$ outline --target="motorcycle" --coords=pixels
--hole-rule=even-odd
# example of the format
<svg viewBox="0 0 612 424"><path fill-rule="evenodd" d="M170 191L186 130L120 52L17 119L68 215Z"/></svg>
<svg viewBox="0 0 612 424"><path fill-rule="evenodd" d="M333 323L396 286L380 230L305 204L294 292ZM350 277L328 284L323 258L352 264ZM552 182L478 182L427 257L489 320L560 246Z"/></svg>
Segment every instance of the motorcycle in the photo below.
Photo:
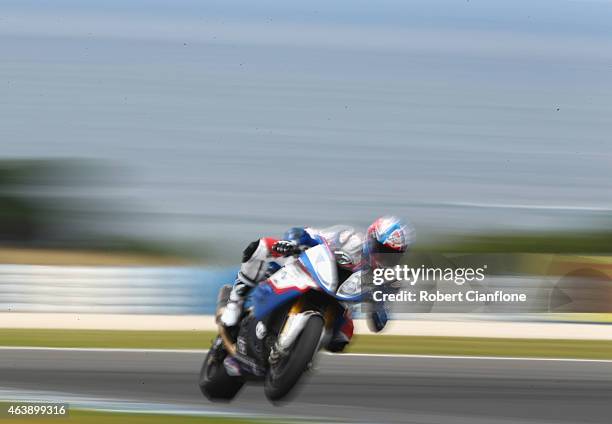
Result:
<svg viewBox="0 0 612 424"><path fill-rule="evenodd" d="M307 249L258 285L246 300L243 316L238 326L229 329L222 325L219 319L228 300L231 286L227 285L220 289L216 314L218 334L206 356L200 374L199 385L204 396L213 401L228 401L233 399L247 381L263 382L266 397L273 402L285 398L306 372L312 368L317 353L322 349L334 350L330 343L335 325L346 311L348 304L362 302L361 272L354 273L344 279L346 271L338 267L338 259L325 242L321 240L321 244Z"/></svg>

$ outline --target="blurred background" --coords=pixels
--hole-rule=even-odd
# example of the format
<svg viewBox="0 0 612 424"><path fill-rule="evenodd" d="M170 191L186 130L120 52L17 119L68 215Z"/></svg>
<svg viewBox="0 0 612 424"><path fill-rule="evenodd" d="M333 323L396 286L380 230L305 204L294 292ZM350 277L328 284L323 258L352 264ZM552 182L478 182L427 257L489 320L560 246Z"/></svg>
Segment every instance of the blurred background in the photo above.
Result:
<svg viewBox="0 0 612 424"><path fill-rule="evenodd" d="M310 2L299 4L276 1L58 1L5 0L0 7L0 258L0 301L3 311L82 311L96 304L102 312L210 313L217 285L230 281L244 245L263 235L280 235L288 226L346 223L364 227L378 215L391 213L410 218L417 230L416 263L493 263L489 273L499 276L498 285L530 284L543 300L532 312L549 309L550 295L561 280L566 294L595 280L585 305L566 307L573 312L607 312L612 264L612 148L612 30L609 23L612 3L604 1L454 1ZM131 286L134 300L116 293Z"/></svg>
<svg viewBox="0 0 612 424"><path fill-rule="evenodd" d="M534 423L609 423L612 382L612 0L313 0L301 2L271 0L0 0L0 421L10 423L5 401L70 402L71 422L131 422L117 411L147 412L133 422L194 422L193 413L201 423L307 422ZM384 334L370 334L358 310L349 355L321 355L313 375L293 403L279 408L266 402L260 386L247 387L232 405L215 405L203 399L196 383L204 354L218 331L213 316L219 286L233 282L245 245L262 236L280 236L289 226L321 227L341 223L363 228L385 213L406 217L414 224L418 240L406 261L410 266L450 268L487 267L485 280L458 287L451 283L418 282L416 288L527 294L527 303L396 303ZM182 416L152 416L164 412Z"/></svg>

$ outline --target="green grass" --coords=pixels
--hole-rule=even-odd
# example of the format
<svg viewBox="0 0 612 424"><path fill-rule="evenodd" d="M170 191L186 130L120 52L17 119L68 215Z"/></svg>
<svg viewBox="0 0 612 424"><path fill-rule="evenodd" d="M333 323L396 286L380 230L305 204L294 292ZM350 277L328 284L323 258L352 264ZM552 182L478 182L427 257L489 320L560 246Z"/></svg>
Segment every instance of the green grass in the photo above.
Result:
<svg viewBox="0 0 612 424"><path fill-rule="evenodd" d="M531 357L544 358L548 357L561 358L603 359L612 359L612 341L606 340L570 340L548 339L515 339L493 338L459 337L400 336L391 336L363 335L356 338L356 342L350 347L349 351L357 353L382 353L438 355L491 356Z"/></svg>
<svg viewBox="0 0 612 424"><path fill-rule="evenodd" d="M350 352L365 353L489 356L546 357L600 359L612 359L612 341L537 339L512 339L488 338L368 335L357 335L349 348ZM216 333L211 332L189 331L144 331L60 330L0 329L0 346L86 347L99 348L148 348L171 349L207 349Z"/></svg>
<svg viewBox="0 0 612 424"><path fill-rule="evenodd" d="M211 424L215 423L224 424L233 424L280 423L288 421L272 420L274 421L231 417L216 417L162 414L132 413L110 412L75 409L70 409L69 416L63 417L44 416L40 417L30 417L20 416L12 418L7 418L6 411L11 403L1 402L2 412L0 416L2 424L62 423L81 424L121 424L125 423L134 424ZM19 401L13 404L21 404Z"/></svg>
<svg viewBox="0 0 612 424"><path fill-rule="evenodd" d="M217 333L210 331L129 331L107 330L67 330L45 329L0 329L0 346L30 346L63 347L119 348L149 348L172 349L207 349Z"/></svg>

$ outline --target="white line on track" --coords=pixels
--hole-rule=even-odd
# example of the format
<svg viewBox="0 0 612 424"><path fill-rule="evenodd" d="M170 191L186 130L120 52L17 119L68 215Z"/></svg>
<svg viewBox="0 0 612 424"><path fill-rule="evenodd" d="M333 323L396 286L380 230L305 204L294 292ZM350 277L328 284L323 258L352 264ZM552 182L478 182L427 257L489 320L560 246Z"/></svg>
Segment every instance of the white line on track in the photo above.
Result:
<svg viewBox="0 0 612 424"><path fill-rule="evenodd" d="M562 358L528 357L494 356L436 355L412 354L381 354L359 353L347 353L335 354L324 352L322 353L329 356L368 357L393 358L414 358L437 359L481 360L497 360L520 361L548 361L571 362L583 362L612 363L611 359ZM199 354L204 354L209 350L195 349L153 349L131 348L90 348L68 347L43 347L21 346L0 346L0 350L21 350L44 351L88 352L99 352L103 353L108 352L143 353L176 353Z"/></svg>
<svg viewBox="0 0 612 424"><path fill-rule="evenodd" d="M591 362L612 363L612 360L608 359L597 359L575 358L559 358L537 357L485 356L451 355L435 355L413 354L377 354L355 353L347 353L343 354L335 354L339 355L359 357L377 357L400 358L416 358L445 359L488 360L533 361L552 361L575 362Z"/></svg>

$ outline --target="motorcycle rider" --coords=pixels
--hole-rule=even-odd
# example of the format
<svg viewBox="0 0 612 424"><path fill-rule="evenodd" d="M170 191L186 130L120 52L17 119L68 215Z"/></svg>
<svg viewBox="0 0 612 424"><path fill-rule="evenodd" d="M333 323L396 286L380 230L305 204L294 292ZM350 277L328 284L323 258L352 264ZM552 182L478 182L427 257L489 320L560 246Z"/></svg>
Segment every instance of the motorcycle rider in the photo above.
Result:
<svg viewBox="0 0 612 424"><path fill-rule="evenodd" d="M339 225L320 230L307 227L303 228L297 227L289 229L282 239L264 237L249 244L243 253L242 263L224 311L220 319L227 328L237 325L242 314L242 306L247 295L255 286L281 267L293 256L310 247L316 246L324 241L335 255L340 274L338 279L343 282L355 272L366 273L373 269L395 266L414 241L414 230L399 218L391 216L383 216L374 221L368 228L365 234L357 232L353 227ZM328 349L339 352L346 346L352 337L353 325L349 309L346 314L334 325L334 334ZM383 329L388 319L384 305L375 303L368 314L370 328L377 332Z"/></svg>

